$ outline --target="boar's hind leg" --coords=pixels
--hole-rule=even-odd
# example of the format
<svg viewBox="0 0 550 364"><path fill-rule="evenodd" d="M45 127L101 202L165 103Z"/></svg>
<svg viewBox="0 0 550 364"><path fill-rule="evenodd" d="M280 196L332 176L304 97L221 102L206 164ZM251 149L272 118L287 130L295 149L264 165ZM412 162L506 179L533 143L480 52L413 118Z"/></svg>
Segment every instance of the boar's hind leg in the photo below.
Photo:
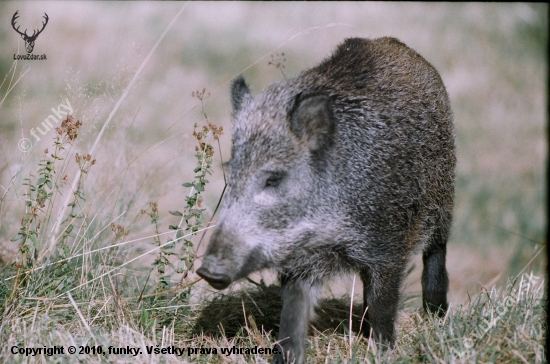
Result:
<svg viewBox="0 0 550 364"><path fill-rule="evenodd" d="M312 314L314 302L316 297L317 287L299 280L289 280L281 279L282 287L282 297L283 305L278 338L279 342L278 348L279 353L274 356L274 363L303 363L305 360L305 348L309 319Z"/></svg>
<svg viewBox="0 0 550 364"><path fill-rule="evenodd" d="M443 316L448 308L447 297L446 298L449 282L445 266L446 244L448 236L448 228L438 228L432 236L432 240L423 253L423 268L422 279L423 301L423 306L426 312L436 312L439 316Z"/></svg>
<svg viewBox="0 0 550 364"><path fill-rule="evenodd" d="M365 320L362 324L362 332L365 337L369 337L371 328L372 328L372 338L380 343L393 345L394 341L394 323L397 312L399 297L399 291L405 264L396 266L383 268L381 272L373 273L370 269L366 268L361 272L361 276L364 286L363 292L364 304L364 309L367 310Z"/></svg>

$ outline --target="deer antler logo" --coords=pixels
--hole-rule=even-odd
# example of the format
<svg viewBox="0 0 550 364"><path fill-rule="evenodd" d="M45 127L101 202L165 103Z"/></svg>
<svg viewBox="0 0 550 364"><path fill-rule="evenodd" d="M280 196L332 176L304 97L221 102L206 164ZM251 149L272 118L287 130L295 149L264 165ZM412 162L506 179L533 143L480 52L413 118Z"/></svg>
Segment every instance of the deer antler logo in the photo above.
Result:
<svg viewBox="0 0 550 364"><path fill-rule="evenodd" d="M45 12L45 22L43 22L43 26L41 30L34 30L33 34L30 37L27 33L27 28L24 33L19 31L19 25L16 29L16 20L19 16L17 10L12 19L12 25L15 31L20 34L22 38L25 42L27 53L32 53L34 46L36 40L39 34L43 31L47 24L49 19L47 14Z"/></svg>

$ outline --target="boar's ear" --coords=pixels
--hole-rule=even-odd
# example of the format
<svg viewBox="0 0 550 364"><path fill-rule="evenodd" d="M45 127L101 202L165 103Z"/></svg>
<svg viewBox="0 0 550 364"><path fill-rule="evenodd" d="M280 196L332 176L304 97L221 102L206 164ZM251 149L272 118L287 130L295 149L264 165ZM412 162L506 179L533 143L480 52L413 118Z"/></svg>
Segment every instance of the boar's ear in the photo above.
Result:
<svg viewBox="0 0 550 364"><path fill-rule="evenodd" d="M295 99L290 108L288 116L291 131L301 140L306 142L311 152L318 153L330 147L335 126L334 118L332 110L332 102L329 96L316 94L314 95L307 95L299 94Z"/></svg>
<svg viewBox="0 0 550 364"><path fill-rule="evenodd" d="M249 88L242 76L240 76L232 82L230 93L231 93L231 100L233 108L233 114L239 111L243 101L247 97L251 97Z"/></svg>

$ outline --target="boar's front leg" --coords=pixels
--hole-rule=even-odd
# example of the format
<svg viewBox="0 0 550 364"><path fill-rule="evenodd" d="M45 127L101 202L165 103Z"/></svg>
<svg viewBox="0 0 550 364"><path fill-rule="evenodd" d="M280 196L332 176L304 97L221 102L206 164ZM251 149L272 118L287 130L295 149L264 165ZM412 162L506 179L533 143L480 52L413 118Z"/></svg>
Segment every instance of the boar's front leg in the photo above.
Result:
<svg viewBox="0 0 550 364"><path fill-rule="evenodd" d="M288 279L282 276L281 281L282 298L283 304L278 339L279 343L276 347L278 352L274 357L273 362L277 364L288 363L295 363L299 364L305 362L305 347L309 321L312 315L318 289L316 285L309 284L302 280L296 279Z"/></svg>

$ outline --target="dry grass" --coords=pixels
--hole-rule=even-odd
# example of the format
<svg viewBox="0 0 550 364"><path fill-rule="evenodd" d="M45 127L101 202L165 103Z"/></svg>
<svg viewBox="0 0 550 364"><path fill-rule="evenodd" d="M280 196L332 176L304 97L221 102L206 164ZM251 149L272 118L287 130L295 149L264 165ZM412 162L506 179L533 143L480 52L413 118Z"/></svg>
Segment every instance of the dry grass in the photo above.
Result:
<svg viewBox="0 0 550 364"><path fill-rule="evenodd" d="M204 304L194 307L188 305L159 307L147 302L136 306L135 302L122 299L115 294L106 296L98 291L90 302L78 299L73 303L68 298L36 300L22 299L5 312L0 328L4 345L0 351L0 359L9 362L68 362L71 355L35 356L14 355L9 351L14 347L48 347L62 345L67 349L69 345L96 347L101 346L106 355L81 354L72 358L91 363L114 363L131 361L137 363L178 362L182 360L201 363L263 362L270 361L270 355L250 354L223 354L220 348L270 348L274 346L281 304L277 287L248 285L247 289L227 295L217 294ZM543 280L531 274L521 276L502 288L492 288L472 297L470 303L453 307L444 319L429 317L419 310L401 310L398 320L399 333L396 347L391 350L378 346L358 334L361 318L359 304L354 306L351 338L349 330L349 298L323 299L317 310L318 317L312 325L307 347L308 363L336 362L348 363L419 362L457 363L482 362L512 363L516 362L545 363L543 347L546 317L543 307ZM141 349L138 356L108 354L109 347ZM183 355L146 353L148 348L169 348L173 346L183 351ZM145 309L155 323L148 329L142 320Z"/></svg>

